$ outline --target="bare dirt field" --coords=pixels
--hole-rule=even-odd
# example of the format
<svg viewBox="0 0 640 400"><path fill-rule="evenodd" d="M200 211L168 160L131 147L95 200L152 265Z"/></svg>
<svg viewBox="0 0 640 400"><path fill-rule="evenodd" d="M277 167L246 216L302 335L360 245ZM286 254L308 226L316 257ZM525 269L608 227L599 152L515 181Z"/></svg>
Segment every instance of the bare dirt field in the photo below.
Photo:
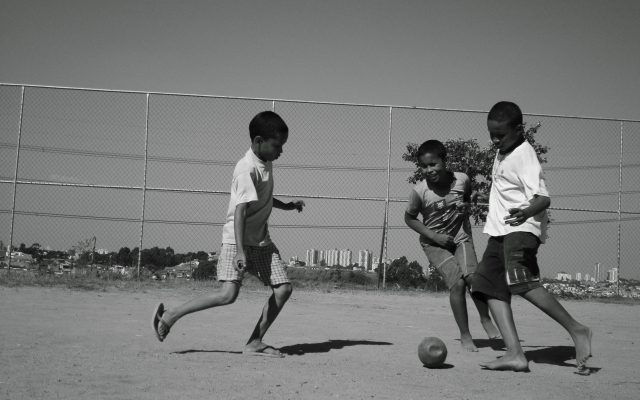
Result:
<svg viewBox="0 0 640 400"><path fill-rule="evenodd" d="M169 307L201 294L206 288L194 288L90 291L36 287L0 288L0 399L448 399L639 399L640 387L638 364L640 357L640 307L581 301L562 301L570 313L594 330L592 376L577 376L571 339L561 327L520 298L513 301L514 311L524 347L530 362L531 373L498 372L483 370L477 364L501 355L500 346L486 340L475 313L469 303L471 327L480 352L469 353L461 349L446 295L342 291L296 291L265 339L288 355L281 359L245 356L240 353L269 292L261 289L245 289L233 305L189 315L177 323L164 343L157 342L149 323L155 303L162 301ZM424 336L439 336L450 350L444 369L423 368L417 357L417 345Z"/></svg>

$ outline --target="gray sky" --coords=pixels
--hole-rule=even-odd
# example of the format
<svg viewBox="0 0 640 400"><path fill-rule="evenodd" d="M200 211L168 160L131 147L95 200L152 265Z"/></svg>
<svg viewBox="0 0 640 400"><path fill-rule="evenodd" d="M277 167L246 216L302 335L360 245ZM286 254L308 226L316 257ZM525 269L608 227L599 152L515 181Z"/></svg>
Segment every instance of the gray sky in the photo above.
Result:
<svg viewBox="0 0 640 400"><path fill-rule="evenodd" d="M500 98L517 101L526 113L640 119L640 24L640 3L633 1L374 1L188 1L0 0L0 82L114 89L485 110ZM143 98L126 95L126 99L82 95L63 102L43 91L25 130L24 144L144 155L142 131ZM292 129L306 135L291 138L279 163L292 165L351 165L386 168L386 110L381 109L350 111L283 104L278 106ZM548 173L555 206L611 209L618 196L562 197L567 194L617 191L617 170L605 169L576 171L565 167L617 164L618 126L614 123L591 124L542 118L541 142L552 147ZM151 156L206 159L233 164L248 146L244 137L213 144L219 151L210 151L209 137L212 124L224 134L245 129L246 120L271 103L221 105L220 115L209 115L212 101L160 99L155 99L149 150ZM26 178L125 185L141 185L140 168L141 158L121 160L24 153L20 172ZM602 216L557 212L553 215L566 223L553 227L552 237L592 237L583 244L577 239L570 244L578 254L573 262L556 262L567 243L548 244L544 261L550 270L575 272L599 258L607 268L615 263L616 224L571 225L573 219L597 219ZM291 169L278 170L277 192L353 196L382 196L377 186L387 178L384 172L335 172ZM422 141L425 130L435 138L474 137L485 144L484 115L435 119L417 117L408 110L398 112L392 155L392 167L407 167L400 159L405 143ZM136 195L129 192L93 195L78 190L72 202L65 192L47 188L45 201L29 186L17 198L29 199L48 212L80 215L116 212L119 217L135 219L140 210ZM226 207L226 198L211 200L200 195L148 194L147 219L219 222ZM227 190L230 166L151 162L149 166L148 185ZM354 203L310 202L305 217L275 214L278 224L352 224L365 226L381 224L381 208L365 209ZM378 230L345 231L316 230L312 236L319 248L369 248L377 255L379 248ZM160 223L144 228L149 245L176 246L176 238L196 242L201 236L219 238L219 226L194 226L177 232ZM95 235L95 220L79 226L76 221L58 220L47 228L23 216L15 234L18 242L32 236L21 228L38 225L43 238L75 231L78 240ZM390 256L401 254L425 263L411 231L392 230ZM140 232L125 221L111 221L101 228L134 245ZM306 240L286 248L285 255L304 256L303 247L313 247L301 229L290 229L285 241ZM392 174L392 197L407 197L406 171ZM640 163L640 141L634 137L626 144L626 162ZM636 220L625 225L623 247L631 249L640 227ZM402 203L393 206L390 225L401 226ZM110 119L108 139L99 128L87 135L87 126L97 126ZM623 263L632 264L638 253L623 252ZM625 204L640 204L638 193L625 197ZM103 233L97 246L118 247L117 241L106 244ZM326 132L337 133L331 144L321 139ZM11 176L11 163L2 164L2 175ZM627 189L637 189L640 183L635 177ZM69 104L76 111L60 118ZM10 206L10 199L3 194L0 201ZM194 209L209 211L190 215Z"/></svg>
<svg viewBox="0 0 640 400"><path fill-rule="evenodd" d="M640 119L640 24L640 3L634 0L570 0L426 1L420 0L368 1L330 0L219 1L63 0L2 0L0 19L0 81L18 83L275 98L404 105L487 110L495 99L517 99L526 112Z"/></svg>

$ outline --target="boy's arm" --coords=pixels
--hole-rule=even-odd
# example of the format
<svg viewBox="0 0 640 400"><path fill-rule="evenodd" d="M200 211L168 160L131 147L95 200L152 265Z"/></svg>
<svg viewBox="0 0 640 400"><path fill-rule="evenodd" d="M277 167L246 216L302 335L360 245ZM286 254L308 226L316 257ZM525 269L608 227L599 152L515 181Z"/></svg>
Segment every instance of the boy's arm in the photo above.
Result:
<svg viewBox="0 0 640 400"><path fill-rule="evenodd" d="M417 215L421 212L422 206L422 201L419 195L415 191L411 191L408 201L407 208L406 207L404 218L406 225L416 232L441 246L445 246L453 244L453 237L451 236L438 233L428 228L421 222L417 219Z"/></svg>
<svg viewBox="0 0 640 400"><path fill-rule="evenodd" d="M288 203L285 203L279 200L280 199L273 198L273 207L276 208L284 210L294 210L294 209L300 212L302 211L305 205L304 201L300 200L296 200Z"/></svg>
<svg viewBox="0 0 640 400"><path fill-rule="evenodd" d="M441 246L448 246L452 245L454 239L452 236L438 233L428 228L413 215L405 211L404 219L407 226L419 234L425 237Z"/></svg>
<svg viewBox="0 0 640 400"><path fill-rule="evenodd" d="M244 248L244 232L246 217L246 212L248 203L241 203L236 205L234 216L234 231L235 235L237 252L234 258L233 263L234 268L240 272L243 273L246 266L246 260Z"/></svg>
<svg viewBox="0 0 640 400"><path fill-rule="evenodd" d="M547 209L550 205L550 198L546 196L536 195L530 200L530 204L528 207L520 209L516 208L509 209L509 215L504 217L508 224L513 226L522 224L528 219Z"/></svg>

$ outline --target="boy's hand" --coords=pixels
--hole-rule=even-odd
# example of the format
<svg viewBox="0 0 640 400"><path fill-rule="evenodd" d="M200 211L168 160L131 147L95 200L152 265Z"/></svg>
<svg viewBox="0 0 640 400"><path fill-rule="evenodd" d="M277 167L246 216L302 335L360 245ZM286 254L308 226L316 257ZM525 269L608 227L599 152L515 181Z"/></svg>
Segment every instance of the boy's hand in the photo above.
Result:
<svg viewBox="0 0 640 400"><path fill-rule="evenodd" d="M525 209L513 208L508 210L509 215L504 217L505 223L512 226L516 226L520 225L526 221L529 217Z"/></svg>
<svg viewBox="0 0 640 400"><path fill-rule="evenodd" d="M469 210L471 206L471 203L461 201L456 203L457 211L461 213L467 213Z"/></svg>
<svg viewBox="0 0 640 400"><path fill-rule="evenodd" d="M292 209L291 207L292 211L294 209L298 211L298 212L302 212L305 205L304 201L300 200L298 200L290 202Z"/></svg>
<svg viewBox="0 0 640 400"><path fill-rule="evenodd" d="M246 267L246 258L244 253L237 253L233 260L233 265L235 269L239 272L241 276L244 274Z"/></svg>
<svg viewBox="0 0 640 400"><path fill-rule="evenodd" d="M444 247L448 247L453 245L454 243L454 239L452 236L444 234L437 234L433 236L432 240L437 244L440 246Z"/></svg>

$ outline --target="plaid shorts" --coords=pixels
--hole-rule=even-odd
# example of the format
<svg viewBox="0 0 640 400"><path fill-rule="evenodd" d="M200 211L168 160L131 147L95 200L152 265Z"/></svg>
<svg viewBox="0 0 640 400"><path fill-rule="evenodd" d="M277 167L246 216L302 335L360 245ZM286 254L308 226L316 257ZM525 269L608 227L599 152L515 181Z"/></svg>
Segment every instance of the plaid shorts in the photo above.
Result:
<svg viewBox="0 0 640 400"><path fill-rule="evenodd" d="M473 242L469 241L459 243L449 248L445 248L435 245L422 243L423 250L429 261L440 273L443 277L448 288L450 289L462 278L466 278L470 275L475 272L478 264L474 247Z"/></svg>
<svg viewBox="0 0 640 400"><path fill-rule="evenodd" d="M245 271L251 273L263 282L266 286L275 286L290 282L286 273L286 268L280 256L279 251L273 243L266 246L245 246L246 266ZM218 281L233 281L241 283L243 278L233 265L233 260L237 252L237 248L235 244L224 244L223 242L221 249L217 265L217 277Z"/></svg>

